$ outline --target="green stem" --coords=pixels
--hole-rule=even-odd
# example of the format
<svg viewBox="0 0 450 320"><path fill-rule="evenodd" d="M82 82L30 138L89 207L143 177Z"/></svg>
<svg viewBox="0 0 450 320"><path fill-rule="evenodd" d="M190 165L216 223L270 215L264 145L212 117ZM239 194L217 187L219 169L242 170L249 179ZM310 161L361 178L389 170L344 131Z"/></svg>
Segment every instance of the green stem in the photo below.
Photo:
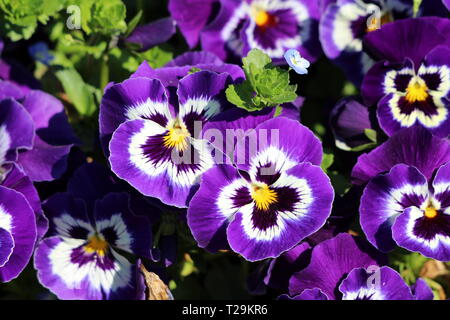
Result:
<svg viewBox="0 0 450 320"><path fill-rule="evenodd" d="M109 82L109 74L108 55L106 54L104 55L103 56L101 61L100 72L100 87L103 89Z"/></svg>

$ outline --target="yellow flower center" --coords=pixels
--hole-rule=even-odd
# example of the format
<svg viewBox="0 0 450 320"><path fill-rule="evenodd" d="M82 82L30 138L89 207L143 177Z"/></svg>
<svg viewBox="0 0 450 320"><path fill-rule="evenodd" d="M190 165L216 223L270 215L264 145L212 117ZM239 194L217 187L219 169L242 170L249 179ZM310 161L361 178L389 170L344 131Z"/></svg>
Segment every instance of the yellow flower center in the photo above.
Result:
<svg viewBox="0 0 450 320"><path fill-rule="evenodd" d="M254 201L257 208L261 210L267 211L268 210L270 205L276 202L278 197L276 192L273 190L271 190L267 184L263 183L253 183L252 185L251 196Z"/></svg>
<svg viewBox="0 0 450 320"><path fill-rule="evenodd" d="M187 139L190 135L190 134L185 125L180 120L175 120L172 124L168 126L168 133L164 137L164 146L168 148L175 148L179 151L184 151L188 146Z"/></svg>
<svg viewBox="0 0 450 320"><path fill-rule="evenodd" d="M385 12L379 17L375 14L369 17L369 18L366 30L367 33L375 31L379 29L385 24L394 21L394 19L391 13L389 12Z"/></svg>
<svg viewBox="0 0 450 320"><path fill-rule="evenodd" d="M259 27L264 26L268 24L270 20L270 16L266 11L262 10L257 10L255 16L255 22Z"/></svg>
<svg viewBox="0 0 450 320"><path fill-rule="evenodd" d="M90 237L88 241L88 244L85 245L84 248L87 253L96 253L100 256L104 256L108 250L109 246L108 242L102 237L98 235L93 235L95 236Z"/></svg>
<svg viewBox="0 0 450 320"><path fill-rule="evenodd" d="M428 92L428 88L426 84L423 80L419 78L416 78L411 81L406 90L406 100L411 103L418 101L422 102L426 100L429 96Z"/></svg>
<svg viewBox="0 0 450 320"><path fill-rule="evenodd" d="M425 209L424 216L431 219L431 218L435 218L438 214L437 210L434 207L430 206Z"/></svg>

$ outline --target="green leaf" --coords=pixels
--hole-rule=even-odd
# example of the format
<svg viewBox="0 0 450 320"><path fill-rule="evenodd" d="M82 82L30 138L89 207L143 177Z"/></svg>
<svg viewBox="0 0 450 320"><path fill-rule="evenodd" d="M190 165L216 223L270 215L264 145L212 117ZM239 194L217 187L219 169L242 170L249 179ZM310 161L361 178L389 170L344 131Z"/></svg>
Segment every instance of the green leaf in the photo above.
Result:
<svg viewBox="0 0 450 320"><path fill-rule="evenodd" d="M143 12L141 9L132 19L128 24L127 29L127 30L125 33L125 37L126 37L132 33L139 23L142 18Z"/></svg>
<svg viewBox="0 0 450 320"><path fill-rule="evenodd" d="M297 97L296 91L297 85L290 85L289 78L289 71L273 66L270 57L258 49L252 49L249 53L243 60L243 68L246 76L246 80L240 84L230 85L227 91L227 97L230 102L241 108L251 111L261 110L266 107L275 107L281 104L294 101Z"/></svg>
<svg viewBox="0 0 450 320"><path fill-rule="evenodd" d="M418 12L420 8L421 4L423 0L414 0L413 5L413 17L417 17Z"/></svg>
<svg viewBox="0 0 450 320"><path fill-rule="evenodd" d="M127 32L127 26L125 21L126 15L126 8L124 4L121 0L69 0L68 4L79 6L81 11L81 27L88 35L92 33L97 33L109 36L121 34Z"/></svg>
<svg viewBox="0 0 450 320"><path fill-rule="evenodd" d="M364 144L350 149L349 151L355 152L359 152L374 148L377 146L377 143L371 143Z"/></svg>
<svg viewBox="0 0 450 320"><path fill-rule="evenodd" d="M93 114L96 110L96 105L94 101L94 93L92 88L84 82L82 78L79 74L75 69L63 69L55 72L56 76L61 83L70 101L74 106L79 113L84 116L89 116Z"/></svg>
<svg viewBox="0 0 450 320"><path fill-rule="evenodd" d="M125 22L126 14L126 8L121 0L97 0L92 8L92 19L90 22L90 26L94 32L101 33L107 35L119 34L124 32L128 29Z"/></svg>
<svg viewBox="0 0 450 320"><path fill-rule="evenodd" d="M148 61L148 62L152 68L159 68L163 66L173 59L173 49L168 45L167 44L163 44L163 45L156 46L144 52L139 54L139 55L143 61L144 60Z"/></svg>
<svg viewBox="0 0 450 320"><path fill-rule="evenodd" d="M226 96L229 102L241 108L251 111L259 110L258 106L255 106L252 100L253 96L253 90L249 82L244 81L243 83L234 85L230 85L226 90Z"/></svg>
<svg viewBox="0 0 450 320"><path fill-rule="evenodd" d="M375 143L377 143L377 133L376 131L372 129L366 128L365 130L364 128L364 133L369 140Z"/></svg>
<svg viewBox="0 0 450 320"><path fill-rule="evenodd" d="M321 165L322 170L327 171L328 168L330 168L334 161L334 154L332 153L324 153Z"/></svg>
<svg viewBox="0 0 450 320"><path fill-rule="evenodd" d="M2 35L7 35L11 40L16 41L23 39L29 39L33 34L37 26L38 22L45 24L63 8L65 4L65 1L53 0L0 0L0 31Z"/></svg>

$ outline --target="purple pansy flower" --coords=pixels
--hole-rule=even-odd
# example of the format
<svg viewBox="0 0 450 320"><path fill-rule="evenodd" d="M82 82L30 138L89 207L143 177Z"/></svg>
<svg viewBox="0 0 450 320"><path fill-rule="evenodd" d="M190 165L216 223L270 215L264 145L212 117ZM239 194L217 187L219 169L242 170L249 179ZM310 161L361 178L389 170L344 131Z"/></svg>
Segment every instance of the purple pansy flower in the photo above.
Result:
<svg viewBox="0 0 450 320"><path fill-rule="evenodd" d="M320 15L318 1L294 0L276 0L272 1L260 0L220 0L221 8L217 16L204 30L201 37L202 49L213 52L223 59L229 56L239 57L246 56L251 49L257 48L265 52L277 63L285 63L283 56L287 49L296 49L300 51L301 55L311 62L315 61L321 53L320 45L318 39L318 20Z"/></svg>
<svg viewBox="0 0 450 320"><path fill-rule="evenodd" d="M373 126L371 122L369 110L357 97L348 97L339 101L333 109L330 115L330 126L335 138L335 143L338 148L347 151L373 143L365 134L365 129L373 129Z"/></svg>
<svg viewBox="0 0 450 320"><path fill-rule="evenodd" d="M354 184L361 185L366 183L371 179L381 173L386 173L397 164L404 164L416 167L429 181L436 169L450 161L450 146L448 140L435 137L428 131L422 127L410 127L412 128L403 129L390 138L380 146L368 153L360 156L352 171L352 181Z"/></svg>
<svg viewBox="0 0 450 320"><path fill-rule="evenodd" d="M313 248L311 255L311 260L307 267L293 275L289 282L289 292L291 296L301 294L304 290L318 288L330 299L339 299L340 295L337 290L341 280L347 276L354 268L365 268L382 265L385 261L384 257L380 254L364 240L346 233L342 233L333 238L322 242Z"/></svg>
<svg viewBox="0 0 450 320"><path fill-rule="evenodd" d="M94 163L79 168L68 186L69 193L58 193L50 197L43 205L44 211L50 222L49 232L37 247L34 261L38 274L38 278L42 285L48 288L61 299L142 299L144 293L143 280L138 268L139 262L130 262L122 252L145 258L151 258L151 246L152 240L151 225L145 217L137 216L132 212L129 194L119 192L108 192L118 187L105 175L106 180L94 181L96 177L102 176L102 172ZM93 178L87 175L97 169L100 174L94 174Z"/></svg>
<svg viewBox="0 0 450 320"><path fill-rule="evenodd" d="M24 195L19 192L4 186L0 186L0 282L7 282L17 277L27 265L33 253L35 242L37 237L35 213Z"/></svg>
<svg viewBox="0 0 450 320"><path fill-rule="evenodd" d="M234 81L244 78L244 72L239 66L232 64L225 64L218 57L211 53L201 52L188 52L181 55L176 58L163 67L156 69L151 68L145 60L129 78L145 78L158 79L166 89L166 93L169 97L169 100L177 100L176 91L180 80L194 71L203 70L229 74ZM109 156L109 142L113 133L121 123L125 121L125 117L110 113L109 109L115 109L110 105L117 104L113 101L109 101L107 96L104 97L100 106L100 113L99 117L100 127L100 138L105 154ZM108 95L112 95L121 85L115 85L111 82L105 90L105 94L108 92L110 87L114 87Z"/></svg>
<svg viewBox="0 0 450 320"><path fill-rule="evenodd" d="M219 73L228 73L234 81L244 78L244 72L240 66L233 64L226 64L213 53L201 51L195 52L187 52L177 57L165 65L164 67L155 69L151 68L145 60L136 71L129 78L140 77L144 77L157 79L161 81L165 87L177 87L180 79L188 75L194 71L204 70L205 71L211 71Z"/></svg>
<svg viewBox="0 0 450 320"><path fill-rule="evenodd" d="M0 100L0 165L3 174L6 171L5 164L9 162L13 162L17 161L19 150L29 150L32 148L35 137L35 129L33 121L30 115L21 104L20 104L13 99Z"/></svg>
<svg viewBox="0 0 450 320"><path fill-rule="evenodd" d="M318 165L321 163L322 153L320 142L308 129L297 122L283 117L279 117L264 122L249 132L236 144L234 156L236 167L226 164L218 165L204 173L199 190L191 200L188 211L188 224L194 237L200 246L212 251L229 247L249 261L254 261L272 257L278 257L281 253L290 249L302 240L322 227L330 213L334 193L328 178ZM257 142L258 150L252 150L252 139Z"/></svg>
<svg viewBox="0 0 450 320"><path fill-rule="evenodd" d="M413 0L377 0L373 1L357 0L336 0L334 1L323 1L322 6L324 11L321 18L319 30L321 43L324 51L328 58L332 59L336 64L343 68L350 80L359 85L368 69L373 65L374 61L363 49L363 39L373 31L379 29L389 22L399 19L413 16ZM423 2L419 10L418 15L432 15L439 14L444 15L442 5L435 0ZM436 8L438 4L441 8Z"/></svg>
<svg viewBox="0 0 450 320"><path fill-rule="evenodd" d="M344 69L349 79L358 84L361 82L366 71L373 65L373 61L367 54L363 52L363 39L366 34L381 27L381 25L394 19L393 15L395 11L406 11L410 10L412 15L412 3L407 6L403 5L398 1L393 1L389 0L385 2L379 1L339 0L329 2L325 8L320 21L320 26L319 30L321 43L326 56Z"/></svg>
<svg viewBox="0 0 450 320"><path fill-rule="evenodd" d="M420 296L417 298L413 295L412 290L404 281L396 271L385 266L369 271L363 268L355 268L343 279L338 288L339 292L340 300L427 300L431 300L428 295L431 289L425 284L427 292L427 296ZM329 300L328 296L319 289L315 288L305 290L300 294L290 299L293 300ZM421 284L424 283L422 279L419 279Z"/></svg>
<svg viewBox="0 0 450 320"><path fill-rule="evenodd" d="M369 241L382 251L388 251L394 248L396 244L411 251L415 251L432 258L443 261L450 261L450 164L444 165L438 169L434 178L429 180L415 167L399 164L392 168L388 174L377 176L369 182L362 196L360 209L361 225Z"/></svg>
<svg viewBox="0 0 450 320"><path fill-rule="evenodd" d="M342 282L339 287L339 290L342 294L342 300L414 300L411 290L398 273L394 270L386 266L382 267L374 273L362 268L353 269ZM379 276L379 280L375 278ZM375 279L371 279L372 276Z"/></svg>
<svg viewBox="0 0 450 320"><path fill-rule="evenodd" d="M66 171L67 165L67 157L73 145L79 144L79 140L75 135L68 121L64 107L58 99L42 91L34 90L28 93L21 101L23 106L32 118L35 130L35 136L32 149L27 151L19 153L17 162L27 175L34 181L50 181L59 178Z"/></svg>
<svg viewBox="0 0 450 320"><path fill-rule="evenodd" d="M388 267L380 267L385 261L385 257L361 239L346 233L342 233L331 239L324 241L312 249L309 265L293 275L290 280L289 292L293 299L286 296L279 297L283 299L306 300L397 300L430 299L432 295L431 290L420 278L412 288L408 287L399 274L395 271Z"/></svg>
<svg viewBox="0 0 450 320"><path fill-rule="evenodd" d="M450 20L437 18L422 18L398 21L388 25L367 37L367 44L378 55L386 59L374 65L366 75L362 89L364 99L368 105L377 105L377 115L380 126L390 136L402 128L418 125L426 128L439 137L447 137L450 133L450 43L449 39L450 31ZM398 49L388 48L380 43L394 42L399 44ZM415 38L409 35L415 33Z"/></svg>
<svg viewBox="0 0 450 320"><path fill-rule="evenodd" d="M2 155L3 151L0 151L0 166L6 161L15 163L29 176L32 181L50 181L60 177L66 171L68 153L73 145L79 143L69 123L62 103L54 97L40 90L30 90L26 92L11 82L0 80L0 101L5 119L10 119L11 123L5 128L6 132L2 133L2 148L11 148L11 150L3 150L7 153Z"/></svg>
<svg viewBox="0 0 450 320"><path fill-rule="evenodd" d="M205 122L225 109L228 105L223 92L232 79L226 73L218 74L207 71L199 71L180 80L177 92L178 101L175 105L170 104L163 84L158 80L140 77L132 78L110 87L106 92L102 101L103 123L115 130L110 143L110 161L112 169L119 177L127 181L144 195L156 197L167 204L184 208L194 188L198 183L199 176L215 164L206 140L201 139L201 127Z"/></svg>
<svg viewBox="0 0 450 320"><path fill-rule="evenodd" d="M207 24L213 13L214 5L219 0L170 0L168 6L169 11L187 42L190 48L194 48L198 44L201 32Z"/></svg>

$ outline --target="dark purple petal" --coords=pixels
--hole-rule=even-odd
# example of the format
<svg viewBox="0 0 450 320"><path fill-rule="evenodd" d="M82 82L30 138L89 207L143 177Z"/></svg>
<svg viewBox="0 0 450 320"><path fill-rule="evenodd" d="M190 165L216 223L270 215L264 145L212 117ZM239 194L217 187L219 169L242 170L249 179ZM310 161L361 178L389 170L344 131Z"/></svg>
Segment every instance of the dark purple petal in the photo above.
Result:
<svg viewBox="0 0 450 320"><path fill-rule="evenodd" d="M201 31L204 29L212 12L213 4L216 0L170 0L168 7L170 13L172 17L176 22L185 38L190 48L194 48L198 43Z"/></svg>
<svg viewBox="0 0 450 320"><path fill-rule="evenodd" d="M4 81L0 80L0 100L11 98L18 100L22 98L23 98L24 94L25 94L20 87L13 83L8 81Z"/></svg>
<svg viewBox="0 0 450 320"><path fill-rule="evenodd" d="M295 273L305 268L309 263L311 252L311 247L307 242L303 242L290 250L285 252L276 259L271 260L264 282L266 285L272 288L278 289L284 292L288 291L290 277Z"/></svg>
<svg viewBox="0 0 450 320"><path fill-rule="evenodd" d="M432 300L434 299L434 295L432 290L428 285L424 279L420 278L418 278L415 284L411 286L411 290L413 295L416 300Z"/></svg>
<svg viewBox="0 0 450 320"><path fill-rule="evenodd" d="M367 50L377 58L387 60L391 62L402 62L407 57L411 59L417 69L423 59L435 46L442 45L450 46L450 21L444 18L430 17L422 18L406 19L387 24L380 29L369 33L364 39Z"/></svg>
<svg viewBox="0 0 450 320"><path fill-rule="evenodd" d="M157 20L147 24L136 27L130 35L126 38L125 42L135 43L140 45L140 50L145 51L155 46L163 43L169 40L176 32L175 23L172 18L168 17Z"/></svg>
<svg viewBox="0 0 450 320"><path fill-rule="evenodd" d="M234 28L234 29L239 27L245 19L240 19L236 16L237 10L242 2L239 0L224 1L220 0L220 10L216 17L209 25L205 27L201 34L201 43L203 50L211 52L217 55L220 59L224 60L228 57L227 47L225 41L227 40L231 40L233 49L236 46L241 46L240 40L236 34L236 30L232 31L229 39L223 39L221 33L225 25L230 22Z"/></svg>
<svg viewBox="0 0 450 320"><path fill-rule="evenodd" d="M226 237L226 229L230 221L241 206L248 204L248 201L239 201L245 198L237 196L244 193L240 190L245 186L245 182L234 167L227 165L217 165L203 174L200 187L190 202L187 216L188 224L195 239L200 247L206 248L211 251L215 251L221 249L227 249L228 245Z"/></svg>
<svg viewBox="0 0 450 320"><path fill-rule="evenodd" d="M51 145L58 146L81 143L75 135L68 121L63 104L56 98L42 91L33 90L27 94L22 104L32 117L35 126L36 134L45 142Z"/></svg>
<svg viewBox="0 0 450 320"><path fill-rule="evenodd" d="M220 61L220 59L211 57L211 54L206 55L206 52L191 52L192 56L190 57L187 52L174 60L177 65L175 66L171 63L164 67L156 69L151 68L146 61L142 63L134 74L132 74L130 78L143 77L157 79L166 87L177 87L180 80L191 72L193 68L208 71L220 73L228 73L234 81L245 78L243 70L237 65L232 64L218 63L216 59ZM195 62L199 62L199 64L177 66L178 64L183 64L190 61Z"/></svg>
<svg viewBox="0 0 450 320"><path fill-rule="evenodd" d="M351 150L351 149L371 142L367 137L365 133L365 129L372 129L372 125L370 121L369 112L368 108L359 102L359 101L352 98L343 98L334 108L330 116L330 123L335 139L336 146L344 150Z"/></svg>
<svg viewBox="0 0 450 320"><path fill-rule="evenodd" d="M183 120L192 136L197 137L199 133L195 133L195 121L201 127L205 121L211 118L225 110L231 106L225 96L225 90L231 82L231 78L226 73L218 74L208 71L201 71L184 77L179 83L177 94L179 98L180 108L179 116Z"/></svg>
<svg viewBox="0 0 450 320"><path fill-rule="evenodd" d="M8 231L2 228L0 228L0 268L4 266L8 261L10 257L13 252L14 246L14 240L12 234Z"/></svg>
<svg viewBox="0 0 450 320"><path fill-rule="evenodd" d="M48 226L48 222L42 212L40 199L38 193L29 177L25 175L25 174L18 166L14 164L8 174L2 182L2 186L3 186L21 193L27 200L36 215L37 223L37 238L39 239L47 232Z"/></svg>
<svg viewBox="0 0 450 320"><path fill-rule="evenodd" d="M35 214L24 196L19 192L0 186L0 202L1 206L0 215L0 229L4 229L12 236L14 243L14 247L12 252L9 256L8 261L0 267L0 282L8 282L15 278L21 273L28 263L32 255L37 236Z"/></svg>
<svg viewBox="0 0 450 320"><path fill-rule="evenodd" d="M353 269L342 282L339 288L343 295L342 300L414 300L410 289L399 274L391 268L385 266L380 268L367 269L361 268Z"/></svg>
<svg viewBox="0 0 450 320"><path fill-rule="evenodd" d="M169 109L167 97L164 87L159 80L151 79L139 77L128 79L121 83L115 84L109 87L106 91L101 101L99 119L101 140L104 150L108 155L108 145L112 134L118 127L122 123L128 120L143 119L154 121L162 126L166 125L172 116Z"/></svg>
<svg viewBox="0 0 450 320"><path fill-rule="evenodd" d="M30 205L35 213L37 214L42 211L41 208L41 204L38 193L34 186L32 182L25 174L17 165L13 164L11 169L8 174L3 181L2 186L12 189L24 195Z"/></svg>
<svg viewBox="0 0 450 320"><path fill-rule="evenodd" d="M30 116L21 104L12 99L0 100L0 137L1 141L0 152L0 161L2 164L6 161L15 161L17 157L17 149L31 149L33 145L34 133L35 128L32 120Z"/></svg>
<svg viewBox="0 0 450 320"><path fill-rule="evenodd" d="M450 0L443 0L444 4L447 8L449 11L450 9Z"/></svg>
<svg viewBox="0 0 450 320"><path fill-rule="evenodd" d="M16 85L21 89L24 94L28 93L31 89L40 89L40 83L36 80L31 72L20 63L16 61L10 59L0 60L0 79L9 81Z"/></svg>
<svg viewBox="0 0 450 320"><path fill-rule="evenodd" d="M255 166L258 161L267 160L266 163L260 163L265 166L269 160L274 164L279 164L283 167L288 166L288 163L296 163L309 162L314 165L320 165L322 157L322 148L319 139L307 128L296 121L288 119L284 117L278 117L264 122L257 126L255 130L251 130L246 133L245 137L238 142L235 149L234 159L239 169L246 171L251 171ZM280 150L277 152L270 152L275 149Z"/></svg>
<svg viewBox="0 0 450 320"><path fill-rule="evenodd" d="M254 112L247 112L246 110L239 108L233 108L219 114L215 117L211 119L205 124L202 137L212 143L218 150L226 155L224 158L225 163L231 164L231 159L233 159L233 155L236 144L240 139L244 138L245 134L264 122L273 118L274 116L275 109L270 109Z"/></svg>
<svg viewBox="0 0 450 320"><path fill-rule="evenodd" d="M355 268L365 268L378 265L383 260L379 253L362 240L345 233L342 233L332 239L323 242L319 244L312 250L311 263L303 270L294 274L290 279L289 290L290 295L293 296L300 293L304 290L318 288L330 299L339 299L341 295L338 290L338 286L344 277Z"/></svg>
<svg viewBox="0 0 450 320"><path fill-rule="evenodd" d="M67 190L76 198L84 199L89 212L93 212L94 204L97 199L101 199L107 194L113 192L120 192L122 190L112 173L104 166L95 162L93 163L86 163L79 167L73 174L68 183Z"/></svg>
<svg viewBox="0 0 450 320"><path fill-rule="evenodd" d="M378 174L389 171L395 165L401 163L416 167L428 179L430 179L435 169L439 168L443 164L450 161L450 147L448 141L444 139L440 139L431 135L431 133L422 127L413 127L402 130L393 136L387 141L369 153L361 155L352 171L353 184L365 184L372 178Z"/></svg>
<svg viewBox="0 0 450 320"><path fill-rule="evenodd" d="M43 203L43 209L46 216L49 220L49 228L47 236L53 236L58 235L64 237L76 239L87 240L89 234L95 231L86 211L86 206L83 200L75 199L70 193L57 193Z"/></svg>
<svg viewBox="0 0 450 320"><path fill-rule="evenodd" d="M313 288L315 289L307 289L305 290L300 294L293 297L288 296L290 295L284 294L278 297L278 300L307 300L311 301L320 300L329 300L327 296L319 289L317 288Z"/></svg>
<svg viewBox="0 0 450 320"><path fill-rule="evenodd" d="M146 217L136 216L131 211L129 207L129 196L125 193L111 193L106 195L103 199L96 201L94 216L96 225L96 229L98 233L102 234L106 241L112 246L145 258L151 259L152 235L151 225Z"/></svg>
<svg viewBox="0 0 450 320"><path fill-rule="evenodd" d="M219 65L224 64L222 60L212 53L205 51L194 51L192 52L186 52L178 56L174 59L165 65L164 67L177 67L203 65Z"/></svg>
<svg viewBox="0 0 450 320"><path fill-rule="evenodd" d="M37 135L34 140L33 149L19 154L18 163L32 181L51 181L60 178L67 168L67 159L72 145L54 146L49 144L40 139Z"/></svg>

